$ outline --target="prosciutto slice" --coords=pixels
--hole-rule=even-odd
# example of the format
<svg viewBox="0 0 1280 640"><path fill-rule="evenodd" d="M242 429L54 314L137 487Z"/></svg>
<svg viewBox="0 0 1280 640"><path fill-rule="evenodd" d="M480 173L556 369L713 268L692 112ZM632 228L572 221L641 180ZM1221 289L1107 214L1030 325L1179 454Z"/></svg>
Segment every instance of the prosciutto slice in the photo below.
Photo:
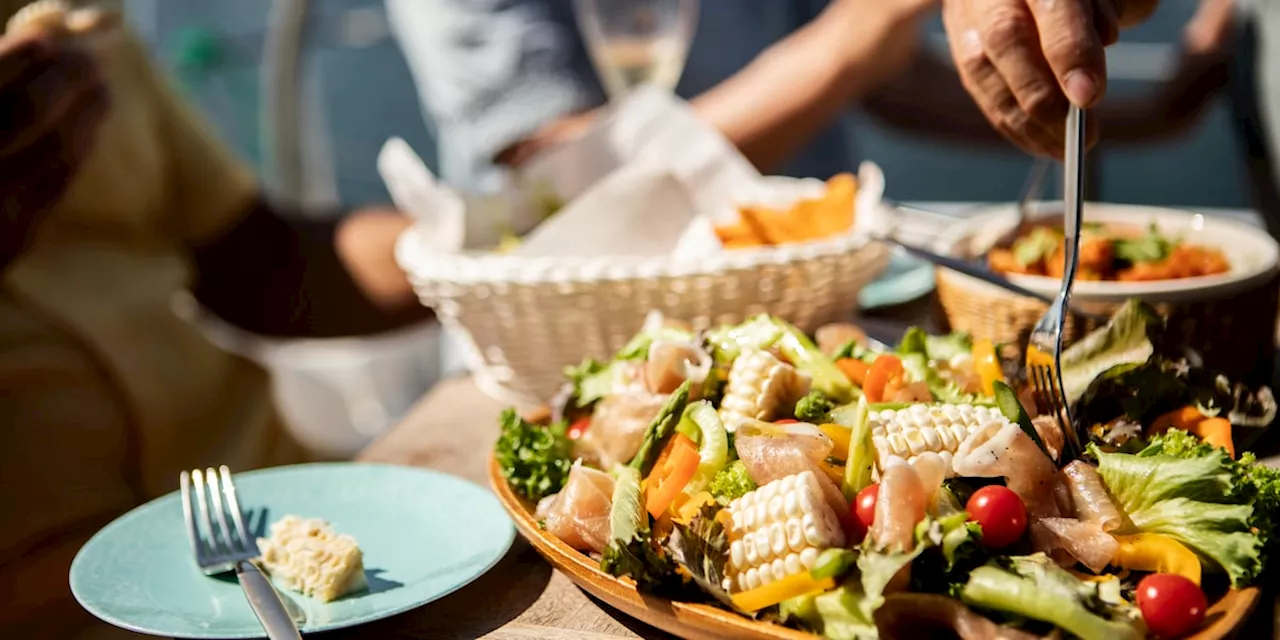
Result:
<svg viewBox="0 0 1280 640"><path fill-rule="evenodd" d="M869 531L877 548L893 552L907 552L915 547L914 532L917 524L926 516L926 489L915 469L895 458L886 467L881 475L873 525Z"/></svg>
<svg viewBox="0 0 1280 640"><path fill-rule="evenodd" d="M961 443L953 458L953 469L959 476L1004 477L1008 487L1020 497L1033 521L1044 517L1061 517L1071 514L1071 497L1062 476L1055 465L1034 442L1017 425L992 423L985 428L974 432Z"/></svg>
<svg viewBox="0 0 1280 640"><path fill-rule="evenodd" d="M750 477L761 486L778 479L808 470L813 471L822 489L825 501L842 521L842 525L849 524L850 510L841 491L821 467L834 447L834 442L814 425L799 423L777 425L746 419L737 429L735 437L735 448Z"/></svg>
<svg viewBox="0 0 1280 640"><path fill-rule="evenodd" d="M1048 517L1031 524L1031 537L1034 550L1044 552L1060 564L1064 563L1064 554L1073 561L1078 561L1096 574L1100 573L1108 566L1119 546L1115 538L1101 529L1096 523L1090 523L1072 518Z"/></svg>
<svg viewBox="0 0 1280 640"><path fill-rule="evenodd" d="M643 383L643 363L633 363L620 371L613 392L598 403L593 411L590 428L575 443L574 454L591 462L600 468L609 469L615 465L628 463L642 444L645 430L667 400L665 395L650 392Z"/></svg>
<svg viewBox="0 0 1280 640"><path fill-rule="evenodd" d="M650 346L643 370L644 384L649 392L660 394L671 394L686 380L698 384L704 382L712 368L712 358L703 348L690 342L654 341Z"/></svg>
<svg viewBox="0 0 1280 640"><path fill-rule="evenodd" d="M1062 470L1073 501L1076 515L1081 521L1097 525L1102 531L1109 532L1119 529L1123 524L1123 516L1115 505L1095 467L1083 461L1077 460L1070 463Z"/></svg>
<svg viewBox="0 0 1280 640"><path fill-rule="evenodd" d="M564 488L558 493L542 499L537 505L536 517L542 520L547 531L579 551L603 552L610 538L610 525L609 518L614 481L609 474L576 463L571 470Z"/></svg>

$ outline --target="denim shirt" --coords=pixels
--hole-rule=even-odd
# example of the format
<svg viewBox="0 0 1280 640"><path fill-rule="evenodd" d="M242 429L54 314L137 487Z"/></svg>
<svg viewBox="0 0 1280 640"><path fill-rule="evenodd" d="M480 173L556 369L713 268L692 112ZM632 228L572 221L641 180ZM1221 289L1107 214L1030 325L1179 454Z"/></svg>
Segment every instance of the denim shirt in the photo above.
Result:
<svg viewBox="0 0 1280 640"><path fill-rule="evenodd" d="M607 102L576 25L572 0L387 0L390 22L417 85L427 122L437 139L441 176L456 187L487 192L499 188L504 174L491 160L502 150L563 116ZM745 67L760 53L815 18L826 5L826 0L702 0L696 34L676 93L687 99L699 95ZM783 175L825 177L856 167L851 141L849 114L819 136L781 171Z"/></svg>

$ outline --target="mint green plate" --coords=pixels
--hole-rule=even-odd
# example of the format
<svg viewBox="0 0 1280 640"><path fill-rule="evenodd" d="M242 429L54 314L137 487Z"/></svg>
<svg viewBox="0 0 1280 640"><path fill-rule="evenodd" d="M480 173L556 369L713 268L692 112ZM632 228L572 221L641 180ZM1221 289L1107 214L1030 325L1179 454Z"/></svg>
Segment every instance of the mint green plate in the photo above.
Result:
<svg viewBox="0 0 1280 640"><path fill-rule="evenodd" d="M912 301L929 293L935 287L934 268L929 262L913 257L896 246L889 264L879 278L866 286L859 292L859 305L861 309L868 310L892 306Z"/></svg>
<svg viewBox="0 0 1280 640"><path fill-rule="evenodd" d="M328 519L338 532L354 535L363 553L370 589L326 604L295 593L285 593L306 615L303 634L348 627L404 612L440 598L472 582L501 560L513 541L514 529L506 513L489 490L446 474L406 467L344 463L327 463L273 468L235 475L241 506L250 517L249 527L264 536L266 526L287 514ZM176 491L128 512L97 533L80 551L71 566L70 585L75 598L91 613L114 625L142 633L175 638L261 638L265 636L234 577L207 577L197 568L185 534L180 498Z"/></svg>

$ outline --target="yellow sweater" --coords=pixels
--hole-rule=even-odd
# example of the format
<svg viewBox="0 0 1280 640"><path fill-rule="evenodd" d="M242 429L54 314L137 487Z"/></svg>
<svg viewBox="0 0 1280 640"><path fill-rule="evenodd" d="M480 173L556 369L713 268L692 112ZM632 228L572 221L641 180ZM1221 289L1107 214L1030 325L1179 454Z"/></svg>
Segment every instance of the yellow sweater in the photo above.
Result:
<svg viewBox="0 0 1280 640"><path fill-rule="evenodd" d="M179 470L227 463L235 471L300 460L301 450L288 438L272 405L267 373L251 362L218 349L174 309L174 300L187 286L192 273L184 247L218 236L236 223L259 189L252 176L217 143L153 68L144 48L114 13L78 14L73 22L51 13L10 27L49 29L89 47L100 63L113 101L87 162L42 228L33 247L8 269L0 286L0 478L0 584L12 585L0 607L0 638L117 637L93 624L71 598L66 576L73 554L95 530L130 507L176 489ZM7 18L22 2L0 0L0 17Z"/></svg>

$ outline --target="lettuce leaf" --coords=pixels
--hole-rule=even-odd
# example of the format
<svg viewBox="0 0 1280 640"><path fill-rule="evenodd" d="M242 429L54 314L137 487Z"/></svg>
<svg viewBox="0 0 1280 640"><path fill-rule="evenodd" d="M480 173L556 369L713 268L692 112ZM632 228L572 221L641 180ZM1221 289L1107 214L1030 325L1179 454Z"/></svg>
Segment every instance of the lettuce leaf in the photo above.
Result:
<svg viewBox="0 0 1280 640"><path fill-rule="evenodd" d="M1129 524L1118 533L1147 532L1164 534L1180 541L1199 555L1207 568L1226 572L1234 586L1248 585L1261 571L1261 541L1249 526L1253 510L1252 500L1235 493L1232 462L1220 449L1210 449L1194 457L1178 458L1149 448L1138 454L1105 453L1094 446L1090 449L1099 461L1098 470L1117 505L1126 514Z"/></svg>
<svg viewBox="0 0 1280 640"><path fill-rule="evenodd" d="M1130 299L1111 318L1106 325L1093 331L1065 350L1062 355L1061 372L1062 384L1069 403L1073 404L1082 397L1095 379L1116 367L1146 363L1156 352L1156 346L1163 331L1163 321L1153 307L1138 300Z"/></svg>

